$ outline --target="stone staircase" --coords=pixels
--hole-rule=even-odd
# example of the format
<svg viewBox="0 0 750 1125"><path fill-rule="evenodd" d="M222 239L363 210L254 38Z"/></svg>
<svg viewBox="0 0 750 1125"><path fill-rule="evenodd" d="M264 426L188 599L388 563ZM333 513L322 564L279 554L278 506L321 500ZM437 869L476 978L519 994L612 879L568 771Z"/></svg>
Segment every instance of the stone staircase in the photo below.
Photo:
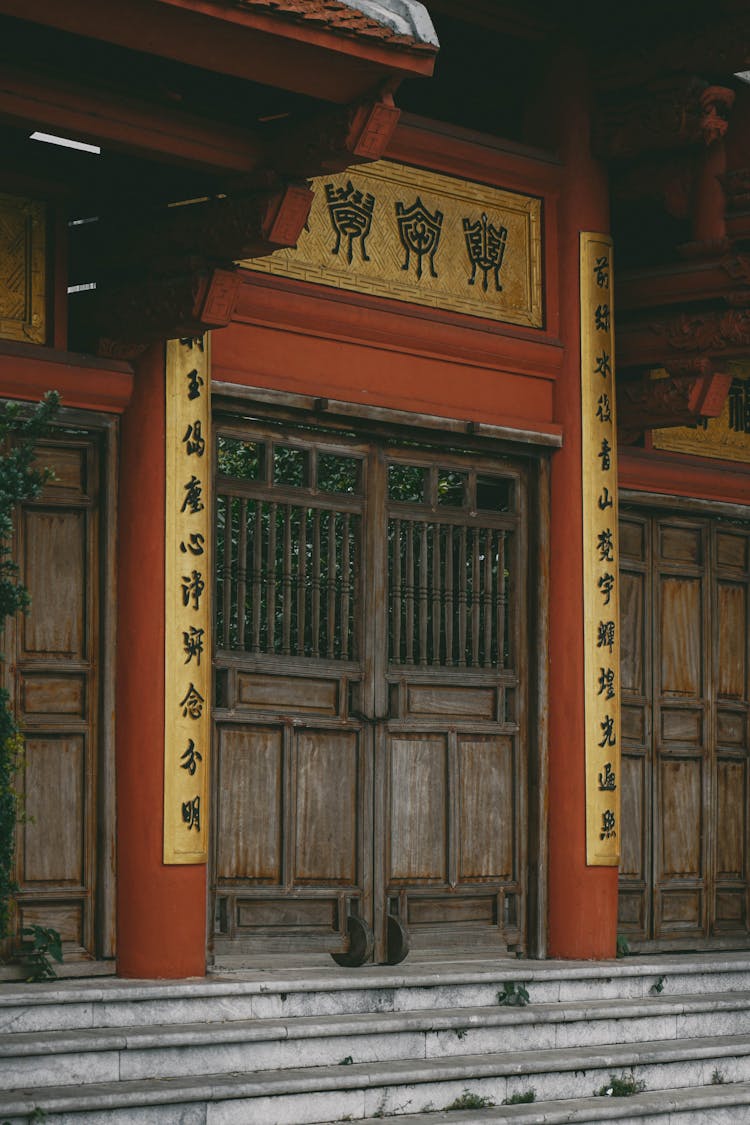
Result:
<svg viewBox="0 0 750 1125"><path fill-rule="evenodd" d="M152 1125L303 1125L341 1121L371 1122L394 1116L401 1125L479 1122L633 1122L648 1125L750 1123L750 953L629 958L609 963L449 960L347 970L336 968L259 970L177 983L100 980L0 985L0 1124L43 1120L46 1125ZM499 1004L499 992L518 1000L521 987L529 993L528 1005Z"/></svg>

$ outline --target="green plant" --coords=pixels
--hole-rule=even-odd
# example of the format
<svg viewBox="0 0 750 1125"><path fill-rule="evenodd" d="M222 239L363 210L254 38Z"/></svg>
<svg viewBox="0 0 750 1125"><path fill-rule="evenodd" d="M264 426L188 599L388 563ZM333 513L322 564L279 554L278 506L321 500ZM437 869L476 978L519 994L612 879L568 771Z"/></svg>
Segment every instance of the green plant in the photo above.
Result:
<svg viewBox="0 0 750 1125"><path fill-rule="evenodd" d="M659 994L663 991L666 980L666 976L659 976L656 982L651 986L650 991L653 994Z"/></svg>
<svg viewBox="0 0 750 1125"><path fill-rule="evenodd" d="M49 979L55 979L57 975L52 962L62 963L63 958L61 936L57 930L35 924L22 929L22 943L18 951L18 957L24 970L27 974L26 979L30 982L37 982Z"/></svg>
<svg viewBox="0 0 750 1125"><path fill-rule="evenodd" d="M711 1084L716 1085L720 1085L724 1084L726 1080L724 1072L718 1069L719 1068L714 1068L711 1077Z"/></svg>
<svg viewBox="0 0 750 1125"><path fill-rule="evenodd" d="M454 1033L459 1040L465 1039L468 1033L468 1029L464 1027L454 1028Z"/></svg>
<svg viewBox="0 0 750 1125"><path fill-rule="evenodd" d="M6 620L29 606L29 593L18 580L18 568L12 558L12 537L15 511L22 502L36 498L52 475L52 471L35 465L35 444L46 431L59 406L59 394L50 391L40 403L30 410L20 403L0 403L0 633L4 628ZM7 690L0 693L0 940L8 936L10 930L12 903L16 888L12 878L16 824L19 812L19 799L14 782L21 763L22 745L21 735L11 708Z"/></svg>
<svg viewBox="0 0 750 1125"><path fill-rule="evenodd" d="M339 1065L353 1065L353 1058L350 1054L341 1060Z"/></svg>
<svg viewBox="0 0 750 1125"><path fill-rule="evenodd" d="M502 1006L516 1006L520 1007L525 1006L530 1002L529 994L524 983L518 982L505 982L502 990L498 992L497 997L498 1004Z"/></svg>
<svg viewBox="0 0 750 1125"><path fill-rule="evenodd" d="M536 1098L536 1092L533 1088L525 1092L520 1092L512 1095L503 1101L502 1105L529 1104L535 1102Z"/></svg>
<svg viewBox="0 0 750 1125"><path fill-rule="evenodd" d="M623 958L630 955L631 951L627 936L618 933L616 941L616 958Z"/></svg>
<svg viewBox="0 0 750 1125"><path fill-rule="evenodd" d="M491 1099L483 1097L468 1090L464 1090L463 1094L452 1103L444 1108L448 1111L470 1109L477 1109L493 1107L495 1103Z"/></svg>
<svg viewBox="0 0 750 1125"><path fill-rule="evenodd" d="M628 1075L624 1071L619 1077L615 1075L610 1075L610 1080L601 1087L595 1093L596 1096L620 1097L629 1097L641 1092L645 1089L645 1082L641 1080L636 1079L632 1070Z"/></svg>

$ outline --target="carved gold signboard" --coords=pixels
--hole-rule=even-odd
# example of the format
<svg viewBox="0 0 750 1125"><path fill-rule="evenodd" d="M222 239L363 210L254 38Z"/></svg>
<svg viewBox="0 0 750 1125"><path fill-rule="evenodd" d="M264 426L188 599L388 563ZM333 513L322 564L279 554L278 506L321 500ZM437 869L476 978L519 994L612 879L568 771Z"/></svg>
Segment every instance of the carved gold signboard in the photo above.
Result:
<svg viewBox="0 0 750 1125"><path fill-rule="evenodd" d="M619 860L620 822L620 719L617 506L617 482L612 267L612 244L608 236L582 231L580 249L581 366L583 501L583 568L585 676L585 743L587 864L613 867Z"/></svg>
<svg viewBox="0 0 750 1125"><path fill-rule="evenodd" d="M653 446L660 449L691 454L697 456L750 463L750 377L746 364L731 362L726 364L726 370L734 375L722 413L718 418L707 419L703 426L657 429L653 431Z"/></svg>
<svg viewBox="0 0 750 1125"><path fill-rule="evenodd" d="M207 850L208 779L210 739L211 643L210 593L211 585L211 538L210 505L211 485L209 337L168 341L166 367L166 502L165 613L164 862L176 864L205 863Z"/></svg>
<svg viewBox="0 0 750 1125"><path fill-rule="evenodd" d="M45 209L43 203L0 193L0 338L44 344L46 336L45 306L46 298L45 253Z"/></svg>
<svg viewBox="0 0 750 1125"><path fill-rule="evenodd" d="M365 167L314 179L315 196L308 224L295 249L279 250L270 256L242 263L250 269L496 320L536 327L542 326L541 200L381 160Z"/></svg>

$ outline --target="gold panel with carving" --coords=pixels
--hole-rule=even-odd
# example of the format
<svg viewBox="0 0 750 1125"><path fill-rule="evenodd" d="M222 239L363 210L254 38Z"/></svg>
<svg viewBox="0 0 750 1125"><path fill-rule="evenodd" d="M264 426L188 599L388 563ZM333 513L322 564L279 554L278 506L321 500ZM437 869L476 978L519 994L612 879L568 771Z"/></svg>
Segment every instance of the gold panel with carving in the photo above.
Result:
<svg viewBox="0 0 750 1125"><path fill-rule="evenodd" d="M583 552L586 822L587 860L588 866L617 866L620 853L620 743L618 533L617 472L612 239L602 233L580 232L581 385L583 486Z"/></svg>
<svg viewBox="0 0 750 1125"><path fill-rule="evenodd" d="M44 344L46 337L45 208L43 203L0 193L0 338Z"/></svg>
<svg viewBox="0 0 750 1125"><path fill-rule="evenodd" d="M721 416L707 420L705 426L654 429L652 437L653 448L691 454L695 456L750 463L750 374L747 364L731 361L725 367L734 377Z"/></svg>
<svg viewBox="0 0 750 1125"><path fill-rule="evenodd" d="M542 292L541 203L540 199L385 161L314 179L315 196L309 220L296 248L279 250L267 257L241 263L249 269L515 324L538 327L543 325Z"/></svg>

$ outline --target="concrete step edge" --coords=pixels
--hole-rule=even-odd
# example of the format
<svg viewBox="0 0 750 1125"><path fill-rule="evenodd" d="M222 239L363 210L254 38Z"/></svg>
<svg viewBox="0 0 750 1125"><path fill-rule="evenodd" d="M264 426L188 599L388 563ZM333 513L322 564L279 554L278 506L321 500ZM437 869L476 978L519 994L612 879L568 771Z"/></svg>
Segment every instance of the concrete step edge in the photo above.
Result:
<svg viewBox="0 0 750 1125"><path fill-rule="evenodd" d="M264 1042L275 1040L306 1040L363 1035L384 1035L408 1032L432 1032L526 1025L585 1023L614 1019L627 1020L750 1010L750 991L713 997L688 995L615 1001L598 1000L576 1003L553 1002L521 1007L478 1007L454 1009L431 1009L238 1020L221 1022L191 1021L134 1026L0 1033L0 1058L74 1052L198 1046L209 1043Z"/></svg>
<svg viewBox="0 0 750 1125"><path fill-rule="evenodd" d="M668 1046L659 1042L609 1045L594 1051L590 1048L568 1048L519 1052L510 1059L507 1054L472 1055L307 1068L266 1073L252 1076L234 1074L193 1076L176 1079L136 1080L80 1086L29 1087L0 1094L0 1115L11 1116L31 1112L36 1105L48 1112L63 1112L107 1106L153 1105L315 1093L325 1091L346 1091L440 1082L466 1082L485 1077L523 1077L533 1085L534 1075L576 1071L613 1073L634 1068L689 1061L716 1060L750 1055L750 1037L721 1036L702 1039L672 1041ZM593 1085L599 1079L592 1074Z"/></svg>
<svg viewBox="0 0 750 1125"><path fill-rule="evenodd" d="M398 971L386 966L367 966L357 970L299 970L276 973L261 970L174 982L129 980L60 981L33 985L14 983L0 984L0 1008L20 1004L71 1003L99 1003L176 998L258 994L329 992L361 990L455 987L510 981L522 982L611 980L615 978L693 976L698 973L710 978L730 973L750 972L750 956L733 953L724 955L687 955L624 959L605 962L572 962L513 960L482 961L482 968L443 966L427 971L421 967Z"/></svg>
<svg viewBox="0 0 750 1125"><path fill-rule="evenodd" d="M475 1110L447 1110L400 1116L396 1119L400 1125L479 1125L507 1122L552 1125L577 1122L630 1121L650 1115L700 1111L750 1106L750 1082L715 1086L646 1092L625 1098L609 1099L592 1097L581 1099L559 1099L512 1106L498 1106ZM382 1125L382 1118L361 1118L357 1125Z"/></svg>

